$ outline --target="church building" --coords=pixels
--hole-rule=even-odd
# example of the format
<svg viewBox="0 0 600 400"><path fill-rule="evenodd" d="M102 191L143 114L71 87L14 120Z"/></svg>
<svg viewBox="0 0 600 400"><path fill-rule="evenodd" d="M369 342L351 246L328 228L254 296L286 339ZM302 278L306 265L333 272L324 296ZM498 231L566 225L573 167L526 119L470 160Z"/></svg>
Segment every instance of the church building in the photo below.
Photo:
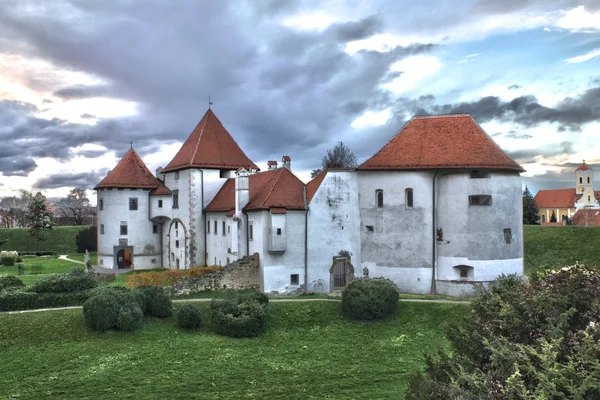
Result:
<svg viewBox="0 0 600 400"><path fill-rule="evenodd" d="M355 169L327 169L306 185L293 174L291 156L284 154L280 164L272 159L263 172L248 158L210 108L168 165L152 174L132 148L96 187L98 210L98 263L106 268L150 269L155 268L183 269L206 265L224 265L258 252L260 261L260 286L263 291L284 293L300 290L327 292L341 289L352 279L365 276L390 278L402 292L425 294L433 293L461 296L473 295L477 285L487 285L501 274L523 274L521 166L509 158L469 115L414 117L374 155Z"/></svg>

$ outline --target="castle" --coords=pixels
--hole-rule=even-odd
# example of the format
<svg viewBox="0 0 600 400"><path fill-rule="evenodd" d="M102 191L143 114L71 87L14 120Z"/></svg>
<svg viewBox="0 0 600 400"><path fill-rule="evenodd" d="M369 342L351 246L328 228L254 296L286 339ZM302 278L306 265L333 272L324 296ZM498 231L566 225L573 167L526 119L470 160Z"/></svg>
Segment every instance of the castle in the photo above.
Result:
<svg viewBox="0 0 600 400"><path fill-rule="evenodd" d="M414 117L378 152L355 169L327 169L306 185L292 173L291 157L283 156L282 165L269 160L267 171L261 171L244 153L210 108L169 164L152 174L132 148L96 187L98 211L98 263L106 268L148 269L161 267L179 269L205 265L226 265L247 255L258 253L260 258L260 286L265 292L302 290L328 292L341 289L353 278L364 276L390 278L404 292L426 294L433 293L464 296L473 294L476 284L487 284L502 274L523 275L522 204L520 166L506 155L469 115Z"/></svg>

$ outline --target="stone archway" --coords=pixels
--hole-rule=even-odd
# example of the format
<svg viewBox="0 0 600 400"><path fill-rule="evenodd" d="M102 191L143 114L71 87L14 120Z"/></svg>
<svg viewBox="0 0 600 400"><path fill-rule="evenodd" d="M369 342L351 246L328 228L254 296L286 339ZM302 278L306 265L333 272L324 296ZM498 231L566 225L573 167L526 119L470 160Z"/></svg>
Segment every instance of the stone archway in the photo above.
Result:
<svg viewBox="0 0 600 400"><path fill-rule="evenodd" d="M168 269L184 269L188 268L187 253L187 246L188 238L187 229L184 223L180 219L176 218L170 221L167 237L168 243L168 255L170 253Z"/></svg>
<svg viewBox="0 0 600 400"><path fill-rule="evenodd" d="M348 258L344 257L334 257L332 265L329 271L330 273L330 291L342 290L354 277L354 268L352 264Z"/></svg>

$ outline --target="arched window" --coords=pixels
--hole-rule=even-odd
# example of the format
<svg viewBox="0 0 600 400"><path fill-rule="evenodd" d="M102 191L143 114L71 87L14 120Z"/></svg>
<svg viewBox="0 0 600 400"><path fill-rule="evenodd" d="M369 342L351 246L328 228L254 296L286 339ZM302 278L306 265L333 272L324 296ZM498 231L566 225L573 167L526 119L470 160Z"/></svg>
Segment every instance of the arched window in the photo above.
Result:
<svg viewBox="0 0 600 400"><path fill-rule="evenodd" d="M383 190L379 189L377 190L376 191L376 198L377 208L383 208Z"/></svg>
<svg viewBox="0 0 600 400"><path fill-rule="evenodd" d="M579 182L580 184L584 181L582 181L582 177L579 178Z"/></svg>
<svg viewBox="0 0 600 400"><path fill-rule="evenodd" d="M405 201L406 207L413 207L413 189L411 188L407 188L405 191Z"/></svg>
<svg viewBox="0 0 600 400"><path fill-rule="evenodd" d="M545 223L546 221L546 215L542 215L542 219L541 217L542 221L542 223Z"/></svg>

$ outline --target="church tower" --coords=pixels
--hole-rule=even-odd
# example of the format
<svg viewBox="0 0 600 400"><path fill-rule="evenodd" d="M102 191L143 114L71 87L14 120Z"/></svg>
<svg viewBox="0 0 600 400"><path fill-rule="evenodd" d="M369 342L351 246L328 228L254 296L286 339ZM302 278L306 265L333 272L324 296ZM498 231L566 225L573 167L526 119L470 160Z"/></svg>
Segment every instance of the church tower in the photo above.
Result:
<svg viewBox="0 0 600 400"><path fill-rule="evenodd" d="M577 200L575 205L576 209L585 208L600 208L600 205L596 199L593 188L593 171L584 161L575 169L576 183L576 193L579 197Z"/></svg>

